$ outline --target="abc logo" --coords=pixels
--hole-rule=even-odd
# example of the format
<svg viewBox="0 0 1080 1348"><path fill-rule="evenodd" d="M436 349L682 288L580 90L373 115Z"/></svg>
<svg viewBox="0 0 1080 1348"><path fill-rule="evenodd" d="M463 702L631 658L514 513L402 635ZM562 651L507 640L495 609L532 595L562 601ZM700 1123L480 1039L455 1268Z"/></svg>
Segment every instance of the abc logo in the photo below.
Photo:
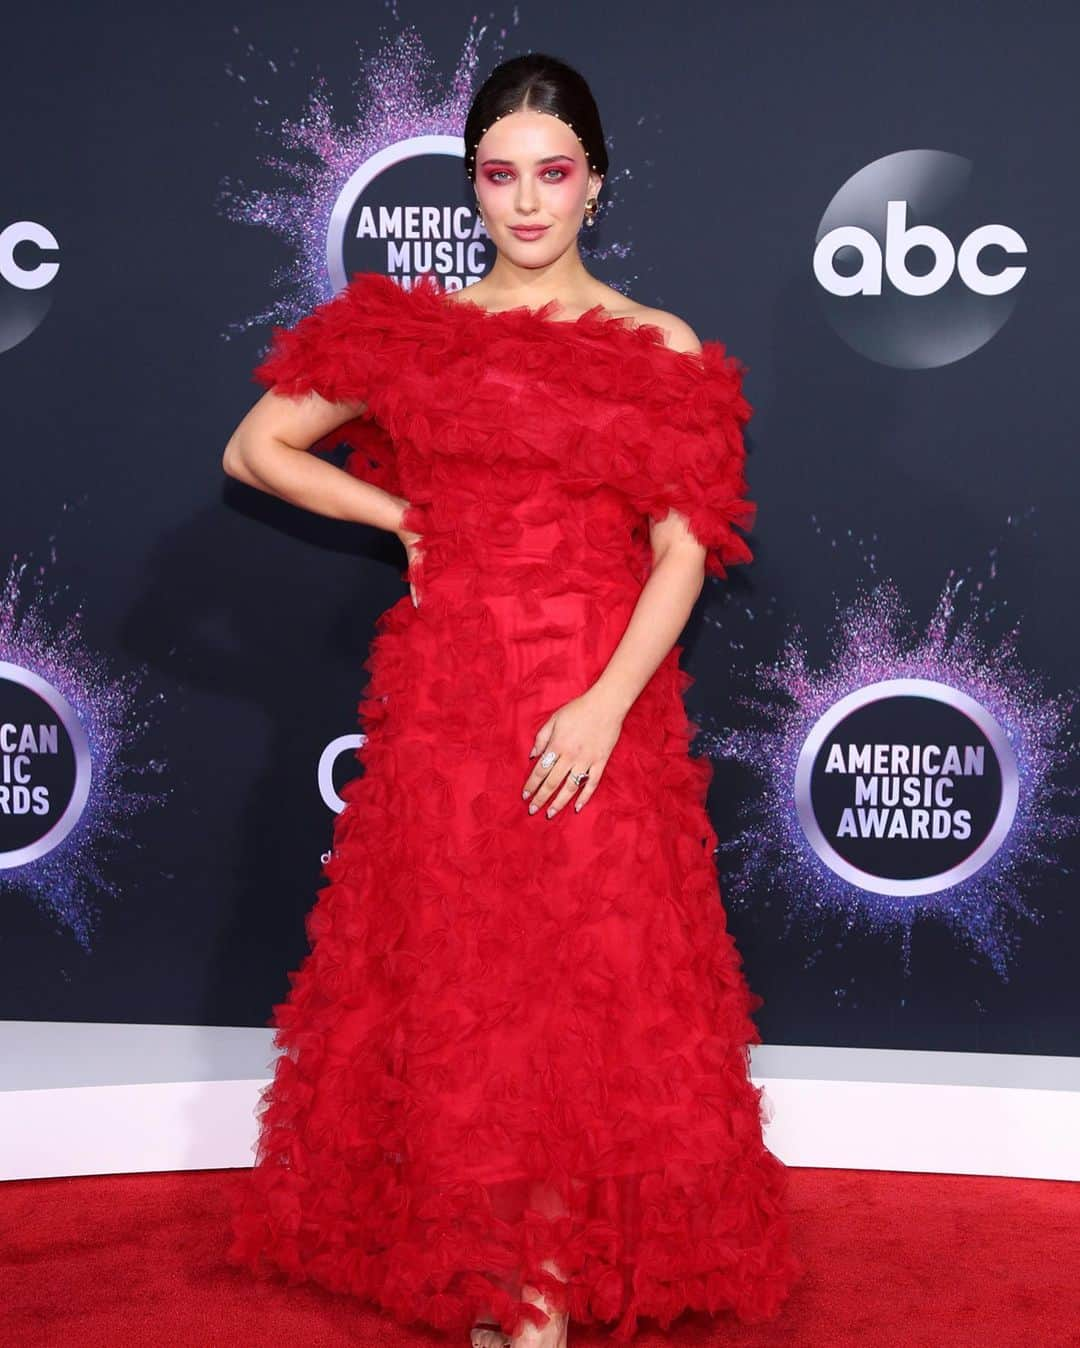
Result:
<svg viewBox="0 0 1080 1348"><path fill-rule="evenodd" d="M813 256L813 271L827 319L850 347L881 363L904 368L931 368L956 361L981 347L1000 329L1015 307L1015 291L1028 268L1014 259L1028 255L1022 235L1011 226L972 219L981 204L971 190L971 162L943 152L923 150L892 154L861 169L837 193L819 224Z"/></svg>
<svg viewBox="0 0 1080 1348"><path fill-rule="evenodd" d="M887 204L884 258L884 269L891 284L906 295L925 296L942 289L956 270L963 284L980 295L1000 295L1016 286L1027 267L1009 266L992 275L980 269L981 250L995 244L1012 253L1027 253L1023 238L1013 229L1000 225L986 225L973 230L956 250L944 232L930 225L907 226L907 202L890 200ZM883 252L874 235L863 229L851 226L831 230L820 242L814 252L814 273L821 285L832 294L845 296L858 294L881 295ZM858 271L849 276L839 275L832 264L839 249L849 247L859 252L863 261ZM929 249L935 261L929 272L917 276L906 264L910 251L921 246Z"/></svg>
<svg viewBox="0 0 1080 1348"><path fill-rule="evenodd" d="M18 220L0 230L0 352L14 348L34 332L50 309L50 287L59 271L60 263L48 254L59 252L58 240L45 226L30 220Z"/></svg>
<svg viewBox="0 0 1080 1348"><path fill-rule="evenodd" d="M59 262L42 258L42 251L59 251L59 244L50 230L34 221L23 220L12 223L0 231L0 278L7 285L26 291L41 289L49 284L59 271ZM26 265L27 250L32 250L33 266ZM15 251L25 244L27 249L20 249L18 258Z"/></svg>

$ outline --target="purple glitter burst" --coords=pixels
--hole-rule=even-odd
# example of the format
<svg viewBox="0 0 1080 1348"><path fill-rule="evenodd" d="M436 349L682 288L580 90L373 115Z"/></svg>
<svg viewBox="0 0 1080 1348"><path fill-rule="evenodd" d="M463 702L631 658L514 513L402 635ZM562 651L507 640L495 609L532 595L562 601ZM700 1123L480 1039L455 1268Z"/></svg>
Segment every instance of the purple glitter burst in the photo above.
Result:
<svg viewBox="0 0 1080 1348"><path fill-rule="evenodd" d="M80 632L82 604L67 618L52 615L58 595L70 587L49 582L46 566L14 557L0 588L0 660L32 672L56 689L70 704L87 737L92 770L89 794L77 823L57 845L37 859L6 869L0 868L0 891L28 896L38 908L52 916L60 931L69 930L83 950L91 950L94 929L102 913L96 896L119 897L120 889L104 868L102 852L113 845L136 850L142 845L128 826L137 812L159 802L170 789L134 790L125 784L128 778L165 772L164 759L130 760L128 753L152 722L139 718L147 700L140 696L141 671L129 670L118 676L110 672L104 659L86 644ZM49 562L56 564L55 548L51 549ZM162 701L161 692L151 700Z"/></svg>
<svg viewBox="0 0 1080 1348"><path fill-rule="evenodd" d="M764 793L739 808L744 827L717 849L735 853L743 864L729 879L724 895L744 904L761 891L783 895L789 929L796 919L819 935L824 919L840 918L847 929L900 936L904 973L910 974L911 930L919 917L938 921L987 960L1004 983L1019 942L1012 919L1041 922L1044 915L1023 900L1043 866L1064 869L1054 847L1080 829L1075 807L1063 808L1078 792L1055 781L1076 753L1072 727L1075 692L1048 695L1017 653L1019 621L994 642L976 632L998 606L982 607L987 581L972 583L950 571L925 631L920 633L894 582L883 579L843 607L835 596L829 657L822 668L813 670L797 623L777 660L737 676L752 689L734 698L759 724L716 732L703 729L697 738L710 756L738 760L764 781ZM931 680L964 692L992 714L1005 733L1017 758L1020 791L1016 815L1005 841L979 871L949 888L921 896L894 897L856 887L829 868L811 847L797 817L794 795L796 764L808 734L824 713L849 693L879 681L907 677ZM988 580L997 578L997 547L991 550Z"/></svg>
<svg viewBox="0 0 1080 1348"><path fill-rule="evenodd" d="M418 31L409 27L382 39L379 48L369 55L358 45L357 56L360 72L353 85L339 100L349 106L350 123L335 120L334 99L323 76L314 76L305 111L296 119L285 116L269 127L259 118L257 131L276 140L282 149L263 156L262 165L289 179L290 186L272 190L252 189L226 179L218 194L217 207L230 222L269 229L289 246L293 258L276 271L271 284L285 293L264 310L230 326L226 337L273 322L290 324L330 296L331 286L326 267L326 245L333 209L346 182L375 154L401 141L424 135L461 135L473 93L482 42L488 29L472 19L460 56L441 92L432 92L440 82L433 76L434 61ZM279 63L261 54L248 42L246 55L261 62L261 70L243 74L230 64L226 74L247 86L257 107L267 107L272 99L255 91L261 77L278 78ZM594 231L582 230L578 240L582 254L594 259L627 258L630 246L619 242L593 243ZM605 214L617 208L620 179L630 177L626 170L609 174L604 183ZM492 39L488 69L503 59L506 26ZM296 66L295 48L287 66ZM515 9L512 26L519 20Z"/></svg>

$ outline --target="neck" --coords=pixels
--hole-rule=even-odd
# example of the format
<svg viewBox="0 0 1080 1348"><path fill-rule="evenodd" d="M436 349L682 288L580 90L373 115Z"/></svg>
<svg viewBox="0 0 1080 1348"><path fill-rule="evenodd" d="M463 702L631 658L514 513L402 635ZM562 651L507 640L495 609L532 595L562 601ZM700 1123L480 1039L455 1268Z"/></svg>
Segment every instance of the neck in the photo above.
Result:
<svg viewBox="0 0 1080 1348"><path fill-rule="evenodd" d="M575 245L549 264L535 267L523 267L510 260L500 251L483 283L488 299L496 300L500 306L527 305L536 309L553 298L563 302L576 296L585 296L596 283L595 279L586 269Z"/></svg>

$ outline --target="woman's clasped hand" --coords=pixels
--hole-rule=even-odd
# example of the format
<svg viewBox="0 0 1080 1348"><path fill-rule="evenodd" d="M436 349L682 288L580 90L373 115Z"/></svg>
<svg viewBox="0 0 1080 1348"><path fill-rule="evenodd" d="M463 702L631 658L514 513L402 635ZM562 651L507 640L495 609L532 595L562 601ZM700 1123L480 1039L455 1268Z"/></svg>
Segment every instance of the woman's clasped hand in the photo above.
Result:
<svg viewBox="0 0 1080 1348"><path fill-rule="evenodd" d="M595 791L621 732L623 717L600 692L590 689L557 709L539 729L529 757L538 759L524 785L522 798L529 802L529 814L536 813L547 804L546 817L551 818L576 795L575 810L580 811Z"/></svg>

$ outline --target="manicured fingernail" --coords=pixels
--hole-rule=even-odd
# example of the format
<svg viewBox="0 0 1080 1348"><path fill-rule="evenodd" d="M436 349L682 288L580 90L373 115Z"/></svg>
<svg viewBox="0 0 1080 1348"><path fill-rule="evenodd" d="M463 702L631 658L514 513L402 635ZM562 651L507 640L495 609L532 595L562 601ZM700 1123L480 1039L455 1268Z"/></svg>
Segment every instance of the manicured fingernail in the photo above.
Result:
<svg viewBox="0 0 1080 1348"><path fill-rule="evenodd" d="M538 808L538 806L535 802L529 806L529 811L530 815L535 814Z"/></svg>
<svg viewBox="0 0 1080 1348"><path fill-rule="evenodd" d="M554 815L555 811L555 807L551 807L547 810L546 815L549 819Z"/></svg>
<svg viewBox="0 0 1080 1348"><path fill-rule="evenodd" d="M523 799L528 799L531 793L526 789L522 793Z"/></svg>

